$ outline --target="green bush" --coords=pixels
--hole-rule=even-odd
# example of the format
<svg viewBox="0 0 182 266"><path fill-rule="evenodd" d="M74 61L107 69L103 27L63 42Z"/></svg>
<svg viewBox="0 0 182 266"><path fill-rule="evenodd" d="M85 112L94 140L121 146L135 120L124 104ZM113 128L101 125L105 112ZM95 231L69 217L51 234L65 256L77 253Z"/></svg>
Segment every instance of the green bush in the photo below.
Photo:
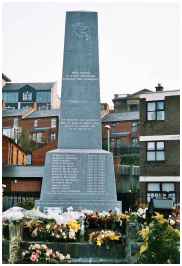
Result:
<svg viewBox="0 0 182 266"><path fill-rule="evenodd" d="M34 208L35 206L35 200L29 199L23 201L22 202L17 204L18 207L21 207L25 209L30 210Z"/></svg>
<svg viewBox="0 0 182 266"><path fill-rule="evenodd" d="M140 231L139 230L139 234L142 238L144 242L143 243L140 247L140 250L138 259L138 263L155 264L176 264L180 263L180 253L179 248L180 238L180 234L179 230L175 229L171 226L169 225L167 220L165 219L164 218L162 214L156 213L156 214L153 218L151 223Z"/></svg>

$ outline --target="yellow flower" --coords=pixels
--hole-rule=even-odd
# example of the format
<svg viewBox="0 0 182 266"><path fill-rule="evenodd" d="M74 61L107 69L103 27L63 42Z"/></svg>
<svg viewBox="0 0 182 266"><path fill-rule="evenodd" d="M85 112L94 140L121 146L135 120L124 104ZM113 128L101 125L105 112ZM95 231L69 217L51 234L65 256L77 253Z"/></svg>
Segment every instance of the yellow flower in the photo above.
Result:
<svg viewBox="0 0 182 266"><path fill-rule="evenodd" d="M79 229L80 231L80 224L75 220L72 221L68 223L69 228L75 231L76 233Z"/></svg>
<svg viewBox="0 0 182 266"><path fill-rule="evenodd" d="M140 231L139 230L139 234L144 240L148 240L149 232L149 227L147 226L148 227L144 228Z"/></svg>
<svg viewBox="0 0 182 266"><path fill-rule="evenodd" d="M97 246L101 246L101 244L102 244L100 240L96 240L96 242Z"/></svg>
<svg viewBox="0 0 182 266"><path fill-rule="evenodd" d="M155 212L155 216L153 218L159 222L161 224L167 223L167 221L162 214L160 214L157 212Z"/></svg>
<svg viewBox="0 0 182 266"><path fill-rule="evenodd" d="M140 254L141 254L147 250L148 248L148 243L146 241L144 244L140 246Z"/></svg>
<svg viewBox="0 0 182 266"><path fill-rule="evenodd" d="M125 214L121 214L121 219L124 219L128 220L129 219L129 215Z"/></svg>

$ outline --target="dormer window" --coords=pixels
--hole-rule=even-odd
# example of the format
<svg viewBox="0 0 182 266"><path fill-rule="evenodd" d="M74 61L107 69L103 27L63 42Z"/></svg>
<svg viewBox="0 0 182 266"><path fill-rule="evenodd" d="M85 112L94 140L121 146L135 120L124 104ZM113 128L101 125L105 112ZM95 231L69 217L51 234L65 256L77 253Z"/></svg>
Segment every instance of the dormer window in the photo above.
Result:
<svg viewBox="0 0 182 266"><path fill-rule="evenodd" d="M32 92L28 91L27 91L23 92L23 93L22 97L23 101L32 101Z"/></svg>

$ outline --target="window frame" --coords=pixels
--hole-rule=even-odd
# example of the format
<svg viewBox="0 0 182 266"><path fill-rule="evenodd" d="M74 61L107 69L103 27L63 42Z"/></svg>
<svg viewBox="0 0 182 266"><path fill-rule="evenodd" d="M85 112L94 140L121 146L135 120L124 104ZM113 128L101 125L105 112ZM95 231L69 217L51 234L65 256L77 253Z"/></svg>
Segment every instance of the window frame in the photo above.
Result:
<svg viewBox="0 0 182 266"><path fill-rule="evenodd" d="M56 132L52 131L50 135L50 141L53 142L51 141L56 141ZM54 139L53 137L54 135Z"/></svg>
<svg viewBox="0 0 182 266"><path fill-rule="evenodd" d="M38 119L35 119L33 123L34 127L37 128L38 126Z"/></svg>
<svg viewBox="0 0 182 266"><path fill-rule="evenodd" d="M146 160L148 163L153 162L164 162L166 160L165 156L165 152L166 148L165 145L165 141L147 141L146 144ZM148 160L147 154L149 153L147 152L154 152L155 154L155 159L153 160ZM164 152L164 159L162 160L157 160L157 152ZM162 149L157 149L157 143L160 143L158 142L163 142L164 146L164 148ZM154 150L148 149L148 143L154 143Z"/></svg>
<svg viewBox="0 0 182 266"><path fill-rule="evenodd" d="M22 101L25 102L32 102L33 96L33 95L32 91L26 90L27 91L23 91L22 94Z"/></svg>
<svg viewBox="0 0 182 266"><path fill-rule="evenodd" d="M154 194L154 197L156 197L155 194L157 195L157 193L160 199L161 195L163 199L164 198L164 194L166 198L170 198L170 194L174 194L174 200L175 198L174 202L176 202L176 193L177 195L176 189L175 182L156 182L158 181L154 182L155 181L151 182L147 182L146 190L146 194L147 200L149 203L148 198L152 199L151 198L150 194ZM174 185L174 190L169 191L163 190L163 184L168 184L170 183ZM154 191L150 190L149 192L148 188L148 185L151 184L155 184L155 183L159 184L159 191L153 190Z"/></svg>
<svg viewBox="0 0 182 266"><path fill-rule="evenodd" d="M166 109L165 100L158 100L156 101L147 101L146 108L146 120L149 121L165 121L165 115ZM164 119L157 119L157 113L161 111L165 112L164 113ZM155 105L155 109L154 111L150 111L148 110L148 106L150 103L154 103ZM154 113L155 115L155 119L148 119L148 113ZM157 103L160 103L158 102L163 102L163 109L158 109L157 107Z"/></svg>
<svg viewBox="0 0 182 266"><path fill-rule="evenodd" d="M55 118L51 118L51 128L56 128L57 126L57 119Z"/></svg>

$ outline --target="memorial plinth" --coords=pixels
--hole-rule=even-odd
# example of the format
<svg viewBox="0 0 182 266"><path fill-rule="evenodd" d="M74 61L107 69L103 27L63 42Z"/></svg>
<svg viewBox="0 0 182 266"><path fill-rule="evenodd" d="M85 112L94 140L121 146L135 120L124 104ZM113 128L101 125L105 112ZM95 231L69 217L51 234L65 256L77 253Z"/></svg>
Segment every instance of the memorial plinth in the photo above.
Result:
<svg viewBox="0 0 182 266"><path fill-rule="evenodd" d="M60 121L59 134L58 149L47 152L45 164L45 173L42 184L41 197L37 204L41 209L49 207L59 207L66 208L71 206L75 209L107 210L122 206L120 202L117 202L114 170L112 154L102 149L100 105L99 68L98 45L98 25L96 12L67 12L66 17L63 70L61 97Z"/></svg>

